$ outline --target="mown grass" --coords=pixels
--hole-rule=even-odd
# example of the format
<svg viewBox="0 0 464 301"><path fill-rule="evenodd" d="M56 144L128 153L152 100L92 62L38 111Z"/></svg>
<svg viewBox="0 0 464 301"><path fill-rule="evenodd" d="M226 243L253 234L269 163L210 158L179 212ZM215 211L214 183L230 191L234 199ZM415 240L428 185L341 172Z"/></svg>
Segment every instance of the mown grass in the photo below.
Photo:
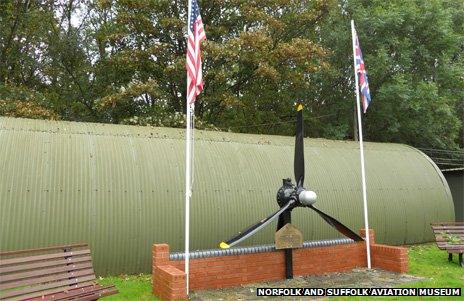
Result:
<svg viewBox="0 0 464 301"><path fill-rule="evenodd" d="M448 262L447 253L438 249L434 244L420 245L408 247L409 263L409 274L426 278L425 280L401 285L398 287L427 288L460 288L463 296L459 297L371 297L351 297L331 298L331 300L411 300L464 300L464 269L458 265L457 255L452 262ZM133 276L125 276L107 277L99 279L99 283L106 285L114 284L119 290L119 294L104 298L105 301L118 300L139 300L146 301L159 300L152 295L151 275L142 275Z"/></svg>
<svg viewBox="0 0 464 301"><path fill-rule="evenodd" d="M118 294L106 297L101 300L108 301L124 300L145 301L151 301L160 300L152 295L151 275L142 274L140 275L125 275L105 277L100 277L98 282L103 285L114 285L118 288L119 292Z"/></svg>
<svg viewBox="0 0 464 301"><path fill-rule="evenodd" d="M448 256L447 252L438 249L435 244L426 244L422 245L411 246L408 248L409 266L409 270L408 274L426 278L425 280L404 284L397 287L404 288L461 288L461 297L372 297L350 297L334 298L333 300L394 300L464 300L464 268L459 267L457 255L454 255L453 262L448 262Z"/></svg>
<svg viewBox="0 0 464 301"><path fill-rule="evenodd" d="M458 263L458 255L454 254L453 262L448 262L448 256L447 252L438 249L434 244L422 245L414 246L409 248L410 269L409 274L421 276L429 278L428 280L422 281L407 287L460 287L464 294L464 268L460 267Z"/></svg>

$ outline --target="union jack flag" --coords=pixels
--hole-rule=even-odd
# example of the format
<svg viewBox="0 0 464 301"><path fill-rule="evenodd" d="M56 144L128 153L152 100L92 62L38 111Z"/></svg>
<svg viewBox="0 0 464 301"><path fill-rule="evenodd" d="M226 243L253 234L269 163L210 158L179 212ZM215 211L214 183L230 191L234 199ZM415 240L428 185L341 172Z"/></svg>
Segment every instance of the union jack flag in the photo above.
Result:
<svg viewBox="0 0 464 301"><path fill-rule="evenodd" d="M189 0L190 7L189 8L190 14L189 19L187 49L186 59L187 77L187 104L191 104L195 102L197 96L203 89L203 83L200 48L202 41L206 39L201 16L198 4L196 0Z"/></svg>
<svg viewBox="0 0 464 301"><path fill-rule="evenodd" d="M368 78L363 59L362 54L359 43L358 37L356 31L355 32L355 68L358 75L360 89L363 108L363 112L366 113L368 107L371 101L370 91L369 89Z"/></svg>

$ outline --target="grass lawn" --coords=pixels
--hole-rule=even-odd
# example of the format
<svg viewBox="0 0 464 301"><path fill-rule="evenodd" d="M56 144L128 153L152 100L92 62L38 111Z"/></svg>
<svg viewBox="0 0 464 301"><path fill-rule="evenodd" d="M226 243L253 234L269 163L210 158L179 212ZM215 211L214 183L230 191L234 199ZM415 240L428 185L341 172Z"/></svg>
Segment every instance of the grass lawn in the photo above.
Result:
<svg viewBox="0 0 464 301"><path fill-rule="evenodd" d="M401 285L398 287L419 288L461 288L461 297L372 297L368 298L364 297L351 297L335 298L330 300L367 300L371 299L380 300L450 300L464 300L464 268L459 267L457 255L454 255L453 262L448 262L448 253L437 248L435 244L425 244L408 247L409 263L409 270L408 274L417 276L426 277L427 279L422 281Z"/></svg>
<svg viewBox="0 0 464 301"><path fill-rule="evenodd" d="M410 261L409 266L410 269L409 274L421 276L429 278L429 280L422 281L407 287L460 287L463 295L464 293L464 268L460 267L458 263L458 254L453 254L453 262L448 262L448 253L437 248L435 244L430 244L428 245L422 245L414 246L409 248L409 257ZM462 300L464 300L464 296L462 296Z"/></svg>
<svg viewBox="0 0 464 301"><path fill-rule="evenodd" d="M329 300L367 300L371 299L380 300L454 300L464 300L464 269L458 265L456 254L453 262L448 262L448 256L446 252L438 249L435 244L423 244L409 247L409 274L428 278L419 282L406 284L399 287L414 287L427 288L436 287L440 288L451 287L459 287L463 296L459 297L435 297L374 297L368 298L358 297L332 298ZM120 293L116 295L104 298L105 301L118 300L159 300L151 295L151 275L139 275L137 276L129 276L107 277L100 279L99 282L107 285L112 284L116 285Z"/></svg>
<svg viewBox="0 0 464 301"><path fill-rule="evenodd" d="M116 285L119 291L119 294L106 297L100 300L110 301L113 300L138 300L145 301L160 300L155 297L152 294L151 275L142 274L140 275L135 275L127 276L125 275L100 278L98 282L103 285Z"/></svg>

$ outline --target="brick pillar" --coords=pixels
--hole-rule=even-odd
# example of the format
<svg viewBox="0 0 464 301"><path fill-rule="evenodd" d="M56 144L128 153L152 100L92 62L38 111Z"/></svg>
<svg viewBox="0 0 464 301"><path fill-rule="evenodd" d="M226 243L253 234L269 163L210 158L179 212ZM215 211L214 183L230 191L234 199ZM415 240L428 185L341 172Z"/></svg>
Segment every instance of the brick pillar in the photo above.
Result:
<svg viewBox="0 0 464 301"><path fill-rule="evenodd" d="M371 245L375 244L375 233L373 229L369 229L369 240L371 241L369 241ZM364 238L365 240L366 236L366 231L363 227L363 229L360 229L359 232L360 236Z"/></svg>
<svg viewBox="0 0 464 301"><path fill-rule="evenodd" d="M186 300L188 299L186 288L186 274L182 271L172 266L167 265L165 266L156 266L155 269L156 271L154 277L153 290L153 294L158 297L163 301Z"/></svg>
<svg viewBox="0 0 464 301"><path fill-rule="evenodd" d="M167 244L153 244L152 247L152 283L153 293L156 294L155 289L156 286L158 281L155 279L155 275L158 271L157 267L161 266L166 265L169 263L169 245Z"/></svg>
<svg viewBox="0 0 464 301"><path fill-rule="evenodd" d="M165 244L154 244L152 247L152 280L153 294L157 296L162 300L187 300L188 297L186 291L186 274L180 270L171 265L169 258L169 245Z"/></svg>
<svg viewBox="0 0 464 301"><path fill-rule="evenodd" d="M152 271L154 271L154 267L157 266L165 265L169 264L169 255L170 251L169 246L168 244L153 244L152 247Z"/></svg>

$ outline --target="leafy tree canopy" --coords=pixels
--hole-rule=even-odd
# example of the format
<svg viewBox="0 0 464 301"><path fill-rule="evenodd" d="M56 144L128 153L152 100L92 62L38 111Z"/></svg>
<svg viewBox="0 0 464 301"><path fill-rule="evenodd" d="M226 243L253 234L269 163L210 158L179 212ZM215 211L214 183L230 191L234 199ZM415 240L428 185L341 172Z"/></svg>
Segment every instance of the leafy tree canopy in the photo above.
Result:
<svg viewBox="0 0 464 301"><path fill-rule="evenodd" d="M307 1L281 0L204 0L199 2L207 36L202 48L205 80L205 87L196 105L197 126L241 132L292 135L294 130L294 103L301 100L305 105L306 132L309 136L336 139L352 139L355 101L350 20L354 18L365 60L373 100L367 114L363 115L366 140L405 143L415 146L454 149L463 146L464 78L464 3L459 0L400 1L330 0ZM170 0L118 0L15 1L8 0L0 2L0 114L8 116L180 127L184 125L185 99L186 1Z"/></svg>

